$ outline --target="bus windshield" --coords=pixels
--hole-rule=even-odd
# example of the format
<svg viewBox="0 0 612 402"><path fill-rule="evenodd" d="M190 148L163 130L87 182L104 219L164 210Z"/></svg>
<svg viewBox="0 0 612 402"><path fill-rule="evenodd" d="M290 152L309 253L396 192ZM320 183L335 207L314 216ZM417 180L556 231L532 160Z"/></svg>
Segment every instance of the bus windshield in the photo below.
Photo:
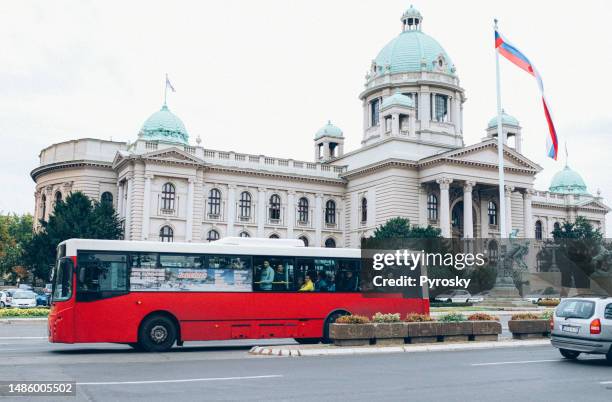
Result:
<svg viewBox="0 0 612 402"><path fill-rule="evenodd" d="M72 261L68 258L59 258L53 274L53 288L52 297L53 301L62 301L70 299L72 295Z"/></svg>

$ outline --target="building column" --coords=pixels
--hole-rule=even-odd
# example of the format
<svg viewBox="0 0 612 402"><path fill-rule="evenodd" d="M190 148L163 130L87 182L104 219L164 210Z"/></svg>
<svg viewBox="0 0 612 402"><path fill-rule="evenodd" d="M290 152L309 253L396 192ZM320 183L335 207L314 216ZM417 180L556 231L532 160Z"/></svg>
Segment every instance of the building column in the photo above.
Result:
<svg viewBox="0 0 612 402"><path fill-rule="evenodd" d="M148 240L150 229L150 219L151 211L150 213L151 193L151 183L152 175L145 175L144 189L143 210L142 240Z"/></svg>
<svg viewBox="0 0 612 402"><path fill-rule="evenodd" d="M124 201L123 203L124 191L123 183L119 182L117 184L117 211L116 211L120 219L121 218L123 217L123 207Z"/></svg>
<svg viewBox="0 0 612 402"><path fill-rule="evenodd" d="M236 196L235 192L237 187L231 183L228 187L227 204L227 236L234 236L234 227L236 212Z"/></svg>
<svg viewBox="0 0 612 402"><path fill-rule="evenodd" d="M450 210L449 193L450 184L453 180L449 178L442 178L435 181L439 184L440 190L440 209L439 213L441 234L444 238L451 238L450 214Z"/></svg>
<svg viewBox="0 0 612 402"><path fill-rule="evenodd" d="M125 189L127 196L125 210L125 231L124 236L125 240L132 240L131 237L132 230L131 229L132 214L131 213L131 207L133 184L133 177L127 177L125 183Z"/></svg>
<svg viewBox="0 0 612 402"><path fill-rule="evenodd" d="M294 238L295 212L295 191L289 190L287 196L287 202L286 215L287 223L286 221L287 229L287 238Z"/></svg>
<svg viewBox="0 0 612 402"><path fill-rule="evenodd" d="M463 188L463 222L464 220L463 228L464 238L469 239L473 238L473 224L472 201L472 192L475 182L471 181L465 181Z"/></svg>
<svg viewBox="0 0 612 402"><path fill-rule="evenodd" d="M481 196L480 199L480 210L481 222L480 233L479 238L489 238L489 232L488 209L488 204L489 200Z"/></svg>
<svg viewBox="0 0 612 402"><path fill-rule="evenodd" d="M534 233L534 229L532 225L532 198L533 190L529 189L526 189L523 194L524 214L524 233L523 238L530 238L535 237Z"/></svg>
<svg viewBox="0 0 612 402"><path fill-rule="evenodd" d="M193 238L193 220L194 194L194 190L196 178L192 177L188 177L188 192L187 196L186 217L186 226L185 241L191 242Z"/></svg>
<svg viewBox="0 0 612 402"><path fill-rule="evenodd" d="M317 193L315 196L315 209L314 213L315 233L315 247L321 247L322 231L322 204L323 194Z"/></svg>
<svg viewBox="0 0 612 402"><path fill-rule="evenodd" d="M421 91L419 97L419 116L420 126L421 130L428 129L429 127L429 123L431 119L431 111L430 107L431 103L431 94L428 87L421 87Z"/></svg>
<svg viewBox="0 0 612 402"><path fill-rule="evenodd" d="M258 190L258 194L257 217L257 237L264 237L265 222L267 218L266 213L266 188L260 187Z"/></svg>
<svg viewBox="0 0 612 402"><path fill-rule="evenodd" d="M52 188L51 186L47 186L45 189L46 200L45 213L46 216L42 216L42 220L48 221L50 216L51 216L53 211L54 205L54 200Z"/></svg>
<svg viewBox="0 0 612 402"><path fill-rule="evenodd" d="M396 113L391 115L391 135L394 136L399 136L401 128L400 127L400 119L399 114Z"/></svg>
<svg viewBox="0 0 612 402"><path fill-rule="evenodd" d="M511 186L507 186L505 187L506 221L506 228L507 234L504 235L509 237L513 230L512 225L512 216L511 212L512 208L512 194L515 188Z"/></svg>
<svg viewBox="0 0 612 402"><path fill-rule="evenodd" d="M455 129L455 134L459 134L461 132L460 113L460 100L459 96L460 96L458 92L456 92L452 102L453 106L452 111L453 111L452 122L454 123Z"/></svg>
<svg viewBox="0 0 612 402"><path fill-rule="evenodd" d="M418 206L419 226L423 227L427 227L428 223L427 195L428 196L427 190L424 184L419 185Z"/></svg>

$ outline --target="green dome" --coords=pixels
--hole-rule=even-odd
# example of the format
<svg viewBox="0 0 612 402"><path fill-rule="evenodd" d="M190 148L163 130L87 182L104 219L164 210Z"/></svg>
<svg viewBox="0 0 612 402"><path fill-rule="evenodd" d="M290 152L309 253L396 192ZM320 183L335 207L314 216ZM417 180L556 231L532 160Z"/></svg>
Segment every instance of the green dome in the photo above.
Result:
<svg viewBox="0 0 612 402"><path fill-rule="evenodd" d="M331 123L331 121L328 121L328 123L316 132L315 139L316 140L325 136L328 136L341 138L343 137L343 133L341 129Z"/></svg>
<svg viewBox="0 0 612 402"><path fill-rule="evenodd" d="M189 137L186 129L183 123L176 115L169 111L168 107L164 104L161 109L161 110L154 113L146 120L141 129L139 137L146 140L154 140L167 142L171 143L188 144Z"/></svg>
<svg viewBox="0 0 612 402"><path fill-rule="evenodd" d="M455 70L453 63L445 51L437 41L428 35L418 30L405 30L382 49L377 56L375 60L377 74L386 72L395 73L406 72L435 71L434 64L438 62L438 56L444 57L442 71L449 74L454 74Z"/></svg>
<svg viewBox="0 0 612 402"><path fill-rule="evenodd" d="M505 125L509 125L520 126L519 122L516 118L512 116L507 114L503 109L502 111L502 124ZM497 115L490 119L488 124L488 128L492 128L497 126Z"/></svg>
<svg viewBox="0 0 612 402"><path fill-rule="evenodd" d="M555 174L548 191L555 193L568 194L581 194L588 195L587 189L586 185L581 176L566 165L563 170Z"/></svg>
<svg viewBox="0 0 612 402"><path fill-rule="evenodd" d="M399 93L392 94L393 95L383 99L381 106L381 109L384 109L393 106L414 107L415 105L413 99L403 94Z"/></svg>

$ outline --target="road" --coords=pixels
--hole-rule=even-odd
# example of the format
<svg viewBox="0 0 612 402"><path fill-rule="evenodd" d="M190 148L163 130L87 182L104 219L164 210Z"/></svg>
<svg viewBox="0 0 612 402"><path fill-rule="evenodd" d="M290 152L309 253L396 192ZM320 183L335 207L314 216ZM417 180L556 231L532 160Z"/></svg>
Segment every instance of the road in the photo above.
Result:
<svg viewBox="0 0 612 402"><path fill-rule="evenodd" d="M561 359L557 351L551 347L531 347L466 351L288 358L251 356L247 354L249 347L263 342L255 341L194 343L163 354L138 353L126 346L109 344L51 345L44 338L44 322L38 323L0 325L0 363L2 380L16 380L77 381L77 396L54 400L79 401L105 401L272 400L441 401L606 401L612 400L612 366L599 356L584 357L574 362ZM20 397L16 401L39 401L48 399L40 397Z"/></svg>

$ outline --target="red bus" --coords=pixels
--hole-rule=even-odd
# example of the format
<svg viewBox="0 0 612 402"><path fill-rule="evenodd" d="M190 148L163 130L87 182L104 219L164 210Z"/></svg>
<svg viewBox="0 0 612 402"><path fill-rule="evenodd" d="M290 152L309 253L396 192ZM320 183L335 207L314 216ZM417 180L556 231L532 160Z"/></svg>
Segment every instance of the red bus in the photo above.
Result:
<svg viewBox="0 0 612 402"><path fill-rule="evenodd" d="M304 247L300 240L239 238L226 238L212 243L177 243L76 239L65 240L58 247L58 258L53 274L52 305L48 321L49 341L61 343L85 343L100 342L123 343L148 351L164 351L188 341L277 338L294 338L303 344L327 340L329 324L344 314L372 315L377 312L406 314L410 312L429 313L428 298L406 298L399 295L382 295L376 298L359 292L360 250Z"/></svg>

